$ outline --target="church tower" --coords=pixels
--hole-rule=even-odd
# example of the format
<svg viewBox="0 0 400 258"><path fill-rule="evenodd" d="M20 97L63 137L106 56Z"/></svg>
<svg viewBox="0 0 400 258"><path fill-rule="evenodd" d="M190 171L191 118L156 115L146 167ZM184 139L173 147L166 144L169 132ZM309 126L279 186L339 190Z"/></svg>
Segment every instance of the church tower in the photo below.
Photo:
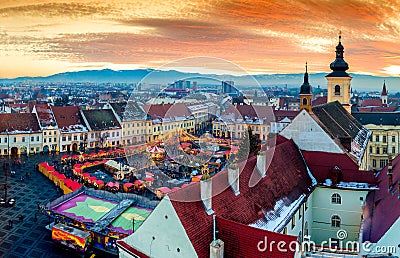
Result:
<svg viewBox="0 0 400 258"><path fill-rule="evenodd" d="M309 80L307 68L307 62L306 64L306 70L304 76L304 81L300 89L300 110L305 109L306 109L308 113L312 113L312 88L310 84L309 85Z"/></svg>
<svg viewBox="0 0 400 258"><path fill-rule="evenodd" d="M386 88L385 81L384 82L383 87L381 95L382 106L388 106L388 97Z"/></svg>
<svg viewBox="0 0 400 258"><path fill-rule="evenodd" d="M327 85L328 91L327 102L339 101L346 110L351 113L350 95L351 91L351 86L350 84L352 77L346 72L349 68L348 64L344 61L344 57L343 55L344 51L344 47L341 43L341 34L339 34L339 42L336 48L336 58L330 65L330 69L333 71L329 74L325 76L328 82L328 87Z"/></svg>

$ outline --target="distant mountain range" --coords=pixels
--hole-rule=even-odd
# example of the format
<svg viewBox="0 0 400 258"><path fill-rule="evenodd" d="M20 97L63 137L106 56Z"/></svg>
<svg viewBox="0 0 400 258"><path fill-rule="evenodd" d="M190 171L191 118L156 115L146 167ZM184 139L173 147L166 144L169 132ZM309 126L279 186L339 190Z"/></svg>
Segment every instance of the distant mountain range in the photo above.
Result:
<svg viewBox="0 0 400 258"><path fill-rule="evenodd" d="M303 74L275 74L245 75L241 76L208 74L192 73L188 73L171 70L166 71L150 69L123 70L117 71L108 69L102 70L90 70L60 73L45 77L21 77L10 79L0 79L0 84L23 83L83 83L87 82L96 83L139 83L143 78L143 82L149 84L161 84L165 85L178 80L185 80L196 81L200 84L204 81L208 81L208 85L212 82L218 85L220 80L229 80L234 81L236 86L240 87L257 85L257 81L262 86L282 86L286 85L290 88L295 87L299 87L303 81ZM352 85L353 89L358 90L365 90L369 91L374 90L381 91L384 79L389 92L393 93L399 91L400 87L400 77L384 77L356 74L350 74L353 76ZM320 85L321 88L326 88L326 81L325 77L326 73L318 73L314 74L310 74L310 82L313 87Z"/></svg>

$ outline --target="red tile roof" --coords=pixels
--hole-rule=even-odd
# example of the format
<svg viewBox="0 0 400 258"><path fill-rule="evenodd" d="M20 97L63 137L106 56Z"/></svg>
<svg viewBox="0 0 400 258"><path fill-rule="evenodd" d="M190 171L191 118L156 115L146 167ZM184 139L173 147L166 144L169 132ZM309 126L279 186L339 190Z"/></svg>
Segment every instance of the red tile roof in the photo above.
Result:
<svg viewBox="0 0 400 258"><path fill-rule="evenodd" d="M270 257L277 258L293 258L295 253L288 248L292 247L291 243L295 243L298 237L268 231L252 227L222 218L218 217L216 219L216 224L218 232L218 238L224 242L224 257L234 257L259 258L263 257L270 258ZM281 241L283 241L282 248L287 250L287 252L283 252L279 250L277 244ZM275 240L276 245L269 245ZM262 249L267 247L265 251Z"/></svg>
<svg viewBox="0 0 400 258"><path fill-rule="evenodd" d="M148 105L148 104L143 106L144 111L154 119L160 118L181 117L187 117L191 115L190 111L185 104L181 103L177 103L173 104L154 104Z"/></svg>
<svg viewBox="0 0 400 258"><path fill-rule="evenodd" d="M50 106L47 104L35 104L36 113L38 117L41 127L53 125L51 126L56 126L56 122L52 111Z"/></svg>
<svg viewBox="0 0 400 258"><path fill-rule="evenodd" d="M360 105L362 107L379 107L383 106L382 101L381 99L366 99L362 101Z"/></svg>
<svg viewBox="0 0 400 258"><path fill-rule="evenodd" d="M398 184L400 180L400 156L398 156L392 161L393 171L393 180L394 186L389 192L389 178L387 174L388 170L388 166L387 166L381 170L377 177L379 190L377 190L368 194L363 216L364 217L363 232L363 241L369 241L374 243L378 242L381 238L400 217L400 202Z"/></svg>
<svg viewBox="0 0 400 258"><path fill-rule="evenodd" d="M280 121L286 117L287 117L292 120L301 112L298 110L275 110L273 111L275 116L276 121Z"/></svg>
<svg viewBox="0 0 400 258"><path fill-rule="evenodd" d="M55 106L51 108L55 117L57 124L60 129L64 128L68 128L68 127L77 125L80 126L84 126L83 121L80 114L78 106L65 106L63 107Z"/></svg>
<svg viewBox="0 0 400 258"><path fill-rule="evenodd" d="M396 106L392 106L394 107L359 107L357 108L358 112L393 112L397 110L399 108Z"/></svg>
<svg viewBox="0 0 400 258"><path fill-rule="evenodd" d="M0 114L0 133L6 133L31 132L29 131L35 132L39 132L40 130L39 124L36 115L31 113L13 113L9 114Z"/></svg>
<svg viewBox="0 0 400 258"><path fill-rule="evenodd" d="M146 255L132 247L128 244L125 242L121 240L117 240L117 245L122 249L127 252L131 254L133 254L139 257L140 258L146 258L150 257Z"/></svg>
<svg viewBox="0 0 400 258"><path fill-rule="evenodd" d="M327 96L322 96L324 97L319 97L313 100L312 102L312 106L315 106L325 104L327 103Z"/></svg>
<svg viewBox="0 0 400 258"><path fill-rule="evenodd" d="M252 105L238 105L235 107L229 107L231 108L235 108L238 110L242 117L248 116L246 117L250 118L253 118L266 119L269 121L275 121L273 109L274 108L270 106Z"/></svg>
<svg viewBox="0 0 400 258"><path fill-rule="evenodd" d="M276 202L284 198L288 198L291 203L304 194L308 195L311 191L312 187L312 182L307 171L304 161L299 151L292 140L288 140L283 142L267 152L267 158L273 155L271 164L268 168L265 177L261 179L258 172L254 170L256 163L256 157L254 156L248 159L246 164L240 164L239 168L241 169L240 180L240 194L236 197L231 189L227 185L228 179L227 170L223 170L213 177L212 186L213 191L212 208L218 217L248 225L257 221L261 218L260 212L272 210ZM207 214L203 204L199 199L200 195L200 183L195 183L172 193L169 196L179 218L186 231L187 234L199 257L208 257L209 253L209 245L212 240L212 216ZM254 177L260 181L254 186L250 188L249 184L253 183ZM198 200L190 202L178 200Z"/></svg>
<svg viewBox="0 0 400 258"><path fill-rule="evenodd" d="M311 172L316 179L320 183L324 183L326 179L331 178L331 171L334 166L337 166L341 169L343 177L342 180L344 182L353 182L366 183L374 185L378 185L373 171L360 171L358 165L345 153L341 154L337 153L333 153L313 151L304 151L303 149L302 153L305 160Z"/></svg>

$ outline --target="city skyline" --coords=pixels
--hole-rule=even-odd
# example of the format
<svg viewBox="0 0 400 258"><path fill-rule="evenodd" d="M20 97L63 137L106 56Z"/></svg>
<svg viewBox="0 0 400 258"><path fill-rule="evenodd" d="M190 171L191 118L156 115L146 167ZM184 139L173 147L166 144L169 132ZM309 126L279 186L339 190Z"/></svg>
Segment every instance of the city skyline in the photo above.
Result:
<svg viewBox="0 0 400 258"><path fill-rule="evenodd" d="M329 72L329 63L334 60L334 51L337 44L339 31L342 31L342 41L345 48L345 60L350 64L349 72L382 76L398 76L400 72L400 54L396 43L400 33L400 23L396 17L400 9L398 1L273 1L264 2L254 1L237 2L215 1L210 2L198 1L187 2L172 0L159 3L147 3L143 1L77 1L39 0L34 4L24 1L3 1L0 7L0 33L1 37L0 48L2 66L0 78L12 78L22 76L45 76L61 72L108 68L118 70L122 69L155 68L177 59L195 56L211 56L228 60L242 67L251 74L270 73L300 73L304 71L304 62L308 61L311 73ZM181 68L185 71L200 70L195 65ZM221 67L220 71L228 73L232 72Z"/></svg>

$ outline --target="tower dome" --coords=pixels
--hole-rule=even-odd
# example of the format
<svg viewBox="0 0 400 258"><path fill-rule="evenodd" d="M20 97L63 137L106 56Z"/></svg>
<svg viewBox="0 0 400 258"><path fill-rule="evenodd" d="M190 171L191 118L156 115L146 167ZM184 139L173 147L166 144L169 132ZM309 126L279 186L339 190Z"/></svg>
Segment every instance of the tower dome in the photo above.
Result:
<svg viewBox="0 0 400 258"><path fill-rule="evenodd" d="M330 65L330 69L333 71L327 76L334 77L345 77L349 76L347 72L346 72L349 68L348 64L344 59L344 48L341 42L341 35L339 35L339 42L337 46L336 47L336 58Z"/></svg>

